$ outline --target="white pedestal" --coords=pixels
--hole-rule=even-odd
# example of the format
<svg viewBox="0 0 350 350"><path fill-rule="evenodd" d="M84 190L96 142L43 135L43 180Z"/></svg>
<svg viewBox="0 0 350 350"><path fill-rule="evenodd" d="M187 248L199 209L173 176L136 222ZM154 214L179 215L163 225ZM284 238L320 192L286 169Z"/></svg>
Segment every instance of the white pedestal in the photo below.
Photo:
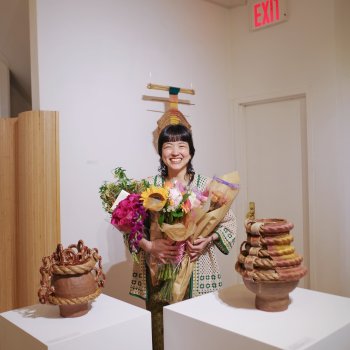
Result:
<svg viewBox="0 0 350 350"><path fill-rule="evenodd" d="M266 312L255 309L255 295L248 291L244 285L236 285L216 292L165 307L164 312L165 350L192 349L211 350L215 349L264 350L278 349L299 350L303 349L316 350L350 350L350 298L341 297L300 288L296 288L290 295L291 301L288 310L280 312Z"/></svg>
<svg viewBox="0 0 350 350"><path fill-rule="evenodd" d="M126 349L135 349L140 348L152 350L151 327L151 315L148 311L102 294L91 305L91 309L86 315L75 318L63 318L59 316L59 310L58 306L36 304L32 306L6 312L0 314L0 350L59 350L92 350L101 349L105 350Z"/></svg>

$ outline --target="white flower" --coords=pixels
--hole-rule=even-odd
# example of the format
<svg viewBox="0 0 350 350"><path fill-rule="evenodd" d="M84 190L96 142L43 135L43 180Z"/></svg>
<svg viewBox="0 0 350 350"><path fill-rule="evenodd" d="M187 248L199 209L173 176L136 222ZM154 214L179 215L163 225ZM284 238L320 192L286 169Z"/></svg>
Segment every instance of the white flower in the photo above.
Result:
<svg viewBox="0 0 350 350"><path fill-rule="evenodd" d="M180 191L176 188L171 188L169 191L169 196L171 204L172 204L171 207L176 208L179 206L183 198L183 197Z"/></svg>
<svg viewBox="0 0 350 350"><path fill-rule="evenodd" d="M201 204L200 200L198 200L197 195L193 192L191 192L190 196L188 197L188 201L189 200L191 204L191 208L196 208L200 206Z"/></svg>

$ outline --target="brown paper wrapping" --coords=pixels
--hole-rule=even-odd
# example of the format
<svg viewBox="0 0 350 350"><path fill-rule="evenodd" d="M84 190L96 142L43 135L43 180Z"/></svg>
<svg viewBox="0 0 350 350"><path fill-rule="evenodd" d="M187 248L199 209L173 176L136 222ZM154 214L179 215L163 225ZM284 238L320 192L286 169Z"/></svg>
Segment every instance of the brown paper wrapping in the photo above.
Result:
<svg viewBox="0 0 350 350"><path fill-rule="evenodd" d="M231 189L227 186L216 182L214 186L216 191L220 191L226 194L226 202L219 208L206 213L200 218L196 224L196 228L190 239L192 242L200 236L204 238L209 235L222 220L230 208L238 193L238 189ZM183 299L193 271L194 262L190 262L190 257L186 253L183 259L179 272L176 277L173 287L172 299L171 303L182 301ZM239 184L239 176L238 172L234 172L220 176L221 179L234 184Z"/></svg>

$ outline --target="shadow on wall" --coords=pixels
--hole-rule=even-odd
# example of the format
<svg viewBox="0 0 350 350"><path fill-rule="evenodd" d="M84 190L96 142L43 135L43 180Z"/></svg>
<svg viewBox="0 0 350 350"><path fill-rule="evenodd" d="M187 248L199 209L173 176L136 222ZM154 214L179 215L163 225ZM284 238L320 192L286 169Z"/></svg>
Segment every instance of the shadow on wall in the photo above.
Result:
<svg viewBox="0 0 350 350"><path fill-rule="evenodd" d="M103 293L110 296L123 301L145 309L145 302L140 298L129 295L129 288L131 279L133 262L129 252L127 250L127 260L113 265L104 267L106 274L106 281Z"/></svg>
<svg viewBox="0 0 350 350"><path fill-rule="evenodd" d="M106 276L105 286L103 289L103 293L117 299L145 309L145 302L140 298L129 295L129 289L132 275L133 261L130 253L123 240L122 235L119 231L110 224L110 217L105 214L102 218L97 237L101 246L105 245L107 239L107 252L105 252L102 262L103 264L103 270Z"/></svg>

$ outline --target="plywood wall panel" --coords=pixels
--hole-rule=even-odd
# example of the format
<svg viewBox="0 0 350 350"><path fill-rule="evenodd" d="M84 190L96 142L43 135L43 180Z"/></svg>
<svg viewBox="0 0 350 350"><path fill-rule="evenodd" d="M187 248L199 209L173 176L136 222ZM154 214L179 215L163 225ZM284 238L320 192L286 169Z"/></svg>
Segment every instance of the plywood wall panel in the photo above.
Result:
<svg viewBox="0 0 350 350"><path fill-rule="evenodd" d="M60 241L60 222L59 165L58 112L31 111L22 113L18 116L18 191L19 195L17 243L17 295L18 307L30 305L38 302L37 294L40 278L39 270L42 257L52 253Z"/></svg>
<svg viewBox="0 0 350 350"><path fill-rule="evenodd" d="M16 301L16 218L17 202L16 179L16 132L17 118L0 118L0 255L1 259L0 268L0 313L14 308Z"/></svg>

